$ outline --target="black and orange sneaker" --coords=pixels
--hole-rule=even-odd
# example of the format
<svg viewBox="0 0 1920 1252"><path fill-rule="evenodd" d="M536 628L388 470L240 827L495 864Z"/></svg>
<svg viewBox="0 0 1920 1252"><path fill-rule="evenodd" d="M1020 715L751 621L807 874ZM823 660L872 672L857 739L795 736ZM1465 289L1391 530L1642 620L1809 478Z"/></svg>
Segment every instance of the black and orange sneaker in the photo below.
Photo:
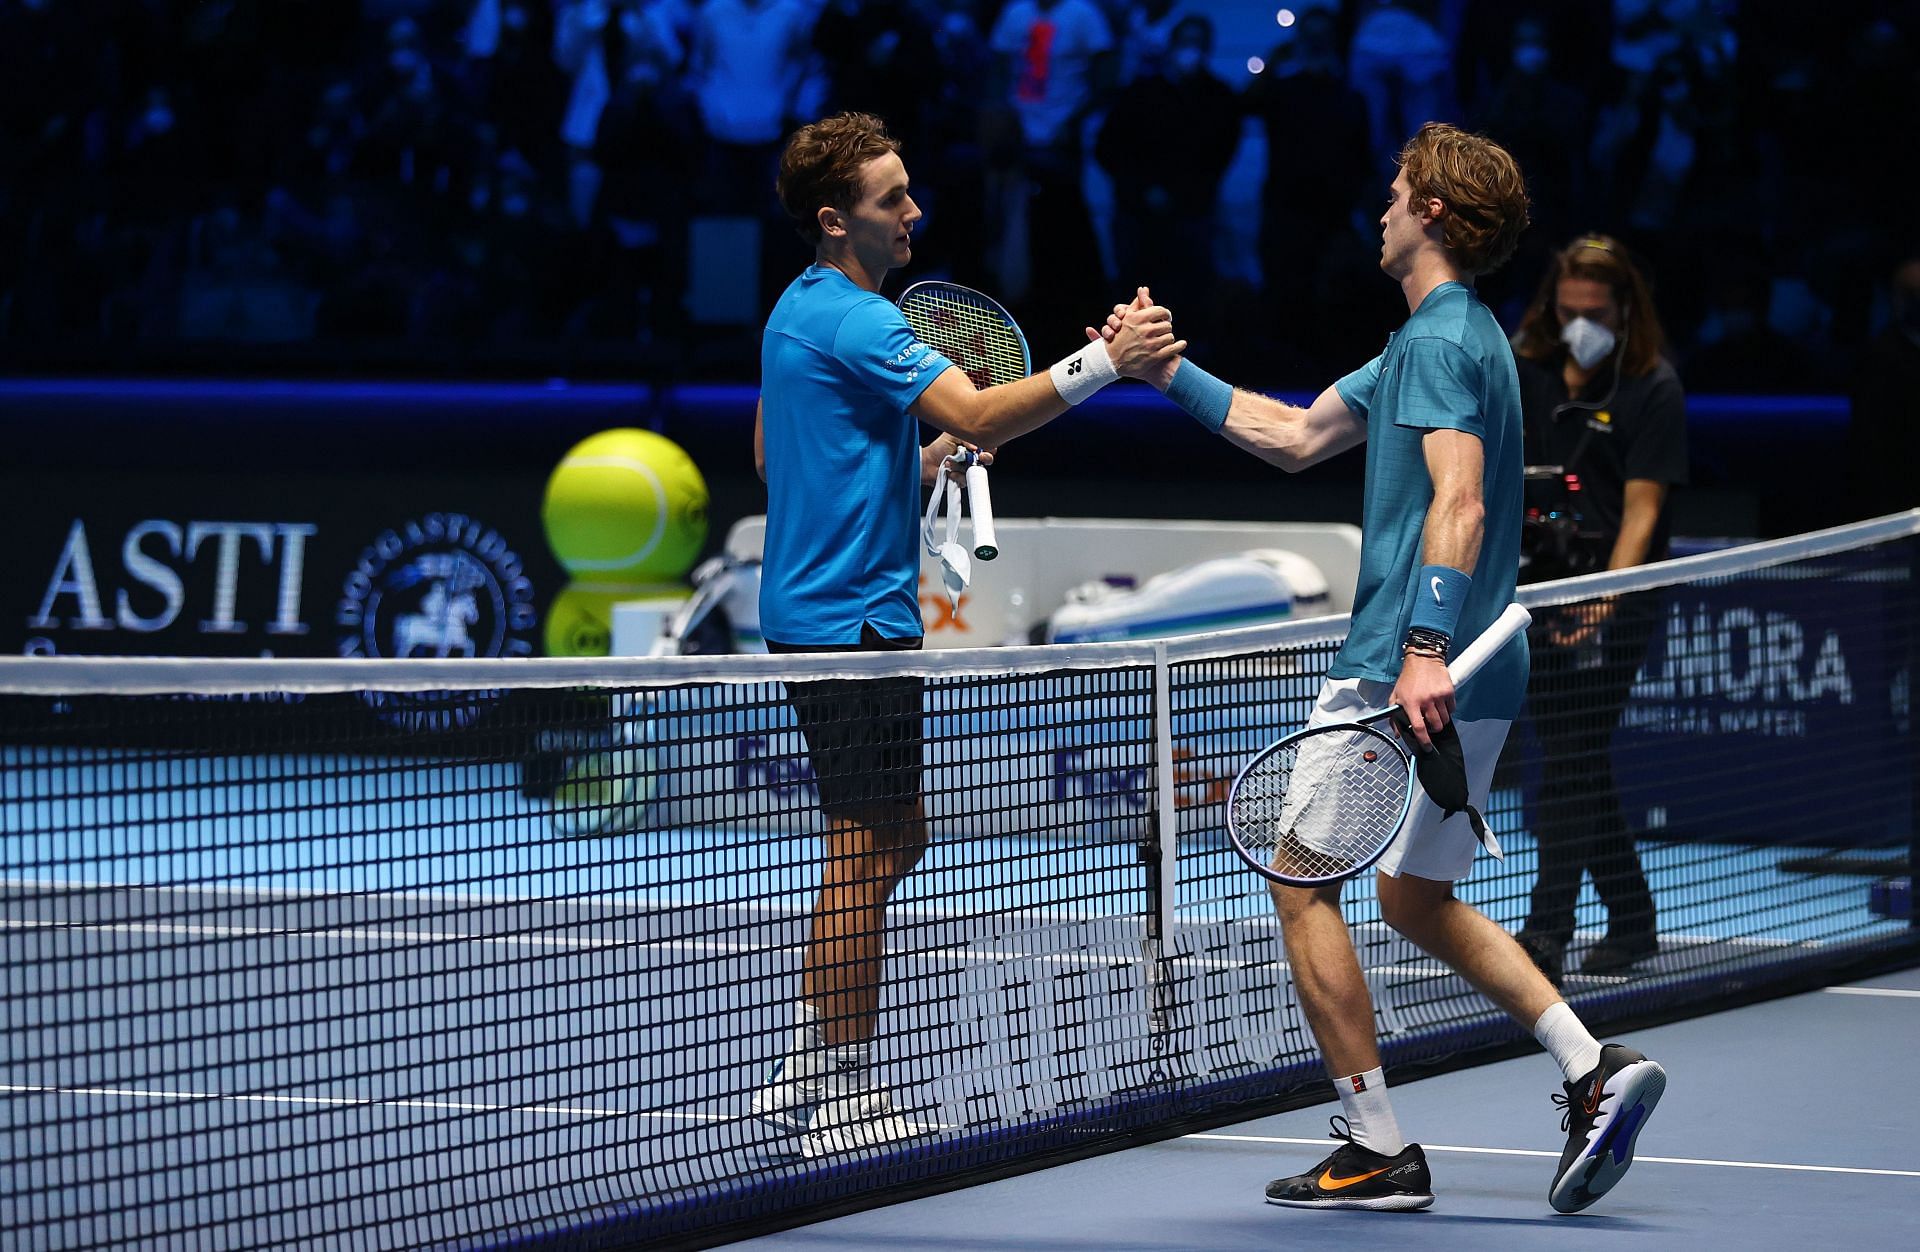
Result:
<svg viewBox="0 0 1920 1252"><path fill-rule="evenodd" d="M1562 1126L1569 1138L1548 1196L1551 1205L1558 1213L1576 1213L1588 1207L1615 1186L1631 1166L1636 1139L1663 1093L1667 1078L1663 1068L1636 1051L1615 1043L1604 1046L1598 1066L1578 1081L1565 1083L1565 1095L1553 1095L1553 1102L1565 1109Z"/></svg>
<svg viewBox="0 0 1920 1252"><path fill-rule="evenodd" d="M1346 1118L1331 1117L1332 1138L1346 1141L1326 1159L1306 1173L1268 1183L1265 1193L1268 1204L1307 1208L1386 1210L1418 1210L1430 1206L1434 1201L1427 1162L1421 1146L1410 1144L1395 1156L1385 1156L1353 1141Z"/></svg>

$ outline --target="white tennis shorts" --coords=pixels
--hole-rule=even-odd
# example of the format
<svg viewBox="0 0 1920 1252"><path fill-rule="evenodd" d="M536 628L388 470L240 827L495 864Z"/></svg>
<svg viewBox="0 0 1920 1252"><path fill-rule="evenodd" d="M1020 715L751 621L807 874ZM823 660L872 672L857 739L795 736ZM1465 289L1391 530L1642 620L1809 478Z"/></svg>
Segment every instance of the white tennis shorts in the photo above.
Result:
<svg viewBox="0 0 1920 1252"><path fill-rule="evenodd" d="M1376 864L1376 869L1393 877L1408 874L1437 881L1454 881L1468 876L1480 845L1465 812L1446 817L1415 778L1409 816L1402 831ZM1309 727L1360 720L1391 705L1392 684L1367 678L1326 679L1308 722ZM1505 720L1489 719L1477 721L1457 721L1469 783L1469 794L1476 808L1486 809L1493 775L1511 724ZM1490 836L1490 851L1498 858L1503 854Z"/></svg>

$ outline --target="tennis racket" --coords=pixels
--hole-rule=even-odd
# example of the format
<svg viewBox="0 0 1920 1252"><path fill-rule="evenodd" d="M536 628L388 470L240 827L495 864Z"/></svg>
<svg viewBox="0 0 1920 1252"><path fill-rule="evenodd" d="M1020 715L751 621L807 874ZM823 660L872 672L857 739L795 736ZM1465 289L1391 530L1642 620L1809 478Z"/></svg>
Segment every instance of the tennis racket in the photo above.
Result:
<svg viewBox="0 0 1920 1252"><path fill-rule="evenodd" d="M936 279L912 284L899 298L898 307L919 341L947 356L979 390L1024 379L1031 373L1030 355L1024 335L1010 314L995 300L973 289ZM987 470L975 454L948 460L955 469L963 465L968 510L973 523L973 555L980 560L994 560L998 554ZM958 484L948 486L950 514L957 509Z"/></svg>
<svg viewBox="0 0 1920 1252"><path fill-rule="evenodd" d="M1261 876L1290 886L1316 886L1353 877L1379 860L1403 826L1412 805L1415 759L1394 727L1403 717L1397 704L1358 721L1311 727L1289 735L1262 751L1237 775L1228 797L1228 830L1234 851ZM1455 686L1463 685L1531 620L1527 609L1513 603L1447 667Z"/></svg>

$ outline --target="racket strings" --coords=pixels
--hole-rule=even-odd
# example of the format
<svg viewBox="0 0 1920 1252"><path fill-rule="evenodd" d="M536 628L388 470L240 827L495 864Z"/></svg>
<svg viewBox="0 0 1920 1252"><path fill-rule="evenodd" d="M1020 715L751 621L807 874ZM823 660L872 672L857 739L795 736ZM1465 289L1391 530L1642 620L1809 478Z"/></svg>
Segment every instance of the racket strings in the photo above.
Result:
<svg viewBox="0 0 1920 1252"><path fill-rule="evenodd" d="M1289 877L1311 880L1340 878L1369 862L1381 852L1400 827L1411 788L1404 757L1381 736L1364 730L1330 728L1309 733L1276 748L1258 770L1249 770L1235 792L1232 815L1234 835L1244 849Z"/></svg>
<svg viewBox="0 0 1920 1252"><path fill-rule="evenodd" d="M955 291L914 291L902 300L901 312L919 339L948 357L979 388L1013 382L1028 376L1028 357L1019 330L1009 325L999 307L981 303Z"/></svg>

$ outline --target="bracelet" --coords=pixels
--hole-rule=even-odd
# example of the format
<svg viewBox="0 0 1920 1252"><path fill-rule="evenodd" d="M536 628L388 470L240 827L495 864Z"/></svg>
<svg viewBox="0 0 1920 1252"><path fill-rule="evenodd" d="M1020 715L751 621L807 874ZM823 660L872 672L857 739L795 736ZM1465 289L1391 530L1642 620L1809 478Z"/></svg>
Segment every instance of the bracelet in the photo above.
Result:
<svg viewBox="0 0 1920 1252"><path fill-rule="evenodd" d="M1074 354L1055 363L1049 370L1050 377L1061 399L1071 406L1079 404L1119 377L1104 341L1091 342Z"/></svg>
<svg viewBox="0 0 1920 1252"><path fill-rule="evenodd" d="M1415 626L1408 629L1403 646L1404 651L1433 656L1445 660L1451 648L1451 638L1446 633L1426 627Z"/></svg>
<svg viewBox="0 0 1920 1252"><path fill-rule="evenodd" d="M1189 360L1182 358L1165 393L1167 397L1213 433L1218 434L1224 427L1232 401L1233 387L1205 371Z"/></svg>

